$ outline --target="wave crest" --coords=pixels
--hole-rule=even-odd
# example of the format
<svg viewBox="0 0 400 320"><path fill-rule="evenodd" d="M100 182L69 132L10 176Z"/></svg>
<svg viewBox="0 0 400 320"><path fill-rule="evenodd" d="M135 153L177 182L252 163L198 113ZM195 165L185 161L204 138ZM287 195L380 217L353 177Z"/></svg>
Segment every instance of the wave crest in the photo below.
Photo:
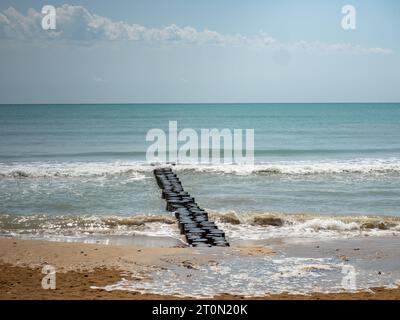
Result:
<svg viewBox="0 0 400 320"><path fill-rule="evenodd" d="M147 172L150 172L154 168L145 164L120 162L112 162L108 163L104 162L67 162L55 163L33 162L35 163L18 164L0 164L0 178L75 178L84 177L88 178L93 177L119 177L117 176L129 177L139 179L144 179Z"/></svg>
<svg viewBox="0 0 400 320"><path fill-rule="evenodd" d="M400 235L400 217L380 216L348 216L326 215L304 214L257 213L213 212L210 215L230 237L245 240L258 240L276 238L288 238L292 237L299 238L334 238L373 235Z"/></svg>
<svg viewBox="0 0 400 320"><path fill-rule="evenodd" d="M244 175L311 175L334 174L400 174L400 161L396 157L391 159L366 159L344 160L316 161L281 161L266 163L258 163L254 165L239 165L231 164L211 165L179 164L174 166L174 170L178 172ZM41 178L58 177L62 178L75 177L110 177L127 176L139 179L144 179L155 167L144 162L61 162L57 163L49 162L16 163L8 164L0 164L0 178Z"/></svg>
<svg viewBox="0 0 400 320"><path fill-rule="evenodd" d="M200 166L190 165L180 165L175 168L179 171L186 171L212 173L246 175L306 175L329 174L400 174L400 160L396 158L390 159L363 159L345 160L313 161L281 161L266 163L260 163L253 165L204 165Z"/></svg>
<svg viewBox="0 0 400 320"><path fill-rule="evenodd" d="M400 235L400 217L380 216L343 216L304 214L262 213L210 212L210 218L216 222L231 240L260 240L278 238L338 238L371 235L381 236L392 235ZM176 238L180 237L175 217L171 214L145 214L128 217L108 216L58 216L36 215L23 216L9 215L0 215L0 234L4 235L27 234L40 234L66 236L87 235L121 235L134 236L135 234L155 236L167 236Z"/></svg>
<svg viewBox="0 0 400 320"><path fill-rule="evenodd" d="M175 228L170 226L175 224L176 218L170 215L154 214L148 214L144 215L137 215L130 217L106 216L92 216L63 215L59 216L37 215L20 216L12 215L0 215L0 233L5 235L10 234L39 234L72 236L83 235L132 235L139 234L175 236Z"/></svg>

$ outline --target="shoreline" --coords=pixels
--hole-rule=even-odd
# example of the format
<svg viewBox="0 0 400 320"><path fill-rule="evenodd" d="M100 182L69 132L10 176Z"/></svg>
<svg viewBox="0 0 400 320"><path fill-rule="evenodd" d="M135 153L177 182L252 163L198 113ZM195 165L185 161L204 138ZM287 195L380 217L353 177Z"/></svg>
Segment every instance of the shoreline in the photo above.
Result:
<svg viewBox="0 0 400 320"><path fill-rule="evenodd" d="M264 246L247 246L230 248L225 250L200 254L191 248L156 248L125 245L121 246L55 242L36 240L19 240L11 238L0 238L0 299L5 300L68 299L66 300L117 299L148 300L196 300L197 298L171 295L152 294L119 290L109 291L98 289L91 289L91 286L101 287L115 283L123 278L132 276L139 281L148 278L148 273L157 270L168 268L172 265L183 265L188 268L194 268L199 265L211 263L219 259L221 254L225 255L264 256L274 254L272 250ZM212 300L318 300L365 299L378 300L383 299L400 300L400 288L392 289L374 288L368 291L334 293L291 294L287 293L250 297L228 294L215 295ZM56 290L45 290L41 287L42 273L42 266L48 264L53 265L57 271ZM211 298L198 298L199 300L207 300Z"/></svg>
<svg viewBox="0 0 400 320"><path fill-rule="evenodd" d="M110 291L95 289L91 289L91 286L101 286L113 282L118 281L123 274L120 270L112 269L95 269L89 272L81 271L70 271L60 274L57 278L58 287L54 290L43 290L40 285L43 275L40 268L21 267L0 263L0 300L110 300L400 300L400 288L395 289L379 288L373 288L367 292L363 291L351 293L315 293L307 295L291 294L286 293L252 297L248 297L237 295L223 294L217 295L212 298L199 298L152 294L119 290Z"/></svg>

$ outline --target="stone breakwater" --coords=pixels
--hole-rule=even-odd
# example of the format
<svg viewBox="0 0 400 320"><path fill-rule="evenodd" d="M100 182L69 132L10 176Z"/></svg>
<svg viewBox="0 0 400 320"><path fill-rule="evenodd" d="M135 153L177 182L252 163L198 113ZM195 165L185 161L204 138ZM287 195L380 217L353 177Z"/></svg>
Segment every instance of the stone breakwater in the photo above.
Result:
<svg viewBox="0 0 400 320"><path fill-rule="evenodd" d="M162 191L162 198L166 200L166 211L174 212L179 224L181 234L184 235L189 245L194 247L229 246L223 231L218 228L214 222L209 220L208 214L204 209L200 208L193 197L189 193L184 191L182 184L177 176L172 170L171 168L159 168L154 170L154 174L158 185Z"/></svg>

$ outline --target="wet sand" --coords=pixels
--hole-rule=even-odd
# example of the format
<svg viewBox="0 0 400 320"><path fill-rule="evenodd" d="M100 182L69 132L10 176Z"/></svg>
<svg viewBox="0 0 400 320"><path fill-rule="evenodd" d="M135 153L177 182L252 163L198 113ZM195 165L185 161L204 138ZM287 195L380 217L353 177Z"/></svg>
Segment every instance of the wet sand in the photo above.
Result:
<svg viewBox="0 0 400 320"><path fill-rule="evenodd" d="M122 291L108 291L96 289L91 289L91 286L103 286L114 283L124 277L131 277L138 281L145 279L151 271L167 268L172 265L183 265L189 269L197 265L211 263L219 259L219 254L252 255L263 255L274 254L270 249L263 247L250 246L238 248L230 248L223 252L215 251L211 254L202 254L190 248L157 248L133 246L119 246L54 242L31 240L17 240L3 237L0 241L0 299L156 299L179 299L179 297ZM255 299L400 299L400 289L377 289L366 292L331 294L295 295L283 294L253 298ZM53 266L57 269L56 290L44 290L41 286L41 282L44 275L41 271L43 266L48 264ZM241 296L225 295L219 295L214 299L248 299Z"/></svg>

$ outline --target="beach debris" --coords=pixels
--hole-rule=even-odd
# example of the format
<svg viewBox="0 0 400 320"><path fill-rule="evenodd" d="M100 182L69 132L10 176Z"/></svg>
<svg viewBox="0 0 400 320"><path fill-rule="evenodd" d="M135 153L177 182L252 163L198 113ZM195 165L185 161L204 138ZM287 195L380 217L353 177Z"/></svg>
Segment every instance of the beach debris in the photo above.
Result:
<svg viewBox="0 0 400 320"><path fill-rule="evenodd" d="M177 175L173 172L171 168L167 167L165 168L158 168L153 171L158 185L162 191L162 198L166 200L166 210L174 213L178 221L181 234L185 235L186 241L193 247L209 247L214 246L225 247L230 245L225 238L225 233L217 227L214 222L209 220L208 212L198 206L193 197L189 193L184 191L183 187Z"/></svg>

